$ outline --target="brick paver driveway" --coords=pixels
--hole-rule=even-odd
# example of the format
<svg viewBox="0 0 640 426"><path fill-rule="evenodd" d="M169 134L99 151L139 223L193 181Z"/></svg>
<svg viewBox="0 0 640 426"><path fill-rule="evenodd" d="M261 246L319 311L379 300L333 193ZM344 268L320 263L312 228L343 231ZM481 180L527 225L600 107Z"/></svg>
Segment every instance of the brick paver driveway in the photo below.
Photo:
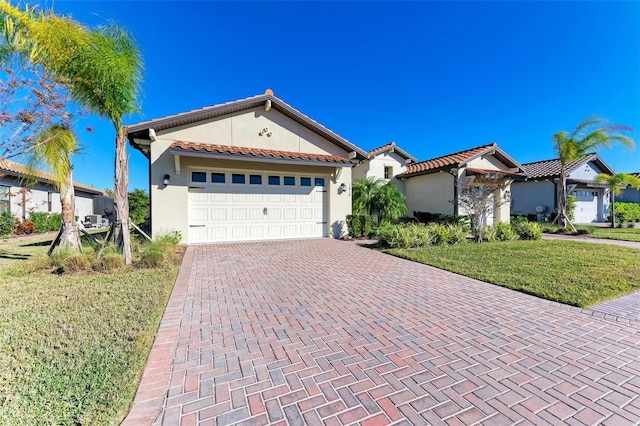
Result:
<svg viewBox="0 0 640 426"><path fill-rule="evenodd" d="M363 425L406 424L598 424L637 424L640 420L640 323L603 317L393 257L346 242L325 239L321 240L190 246L166 312L132 410L125 424L244 424L337 425L359 423Z"/></svg>

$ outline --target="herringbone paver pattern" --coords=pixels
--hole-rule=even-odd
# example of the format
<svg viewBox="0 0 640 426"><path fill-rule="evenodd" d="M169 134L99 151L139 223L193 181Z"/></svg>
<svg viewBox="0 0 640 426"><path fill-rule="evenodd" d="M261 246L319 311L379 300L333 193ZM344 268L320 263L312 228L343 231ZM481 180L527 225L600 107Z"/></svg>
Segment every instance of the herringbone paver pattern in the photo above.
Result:
<svg viewBox="0 0 640 426"><path fill-rule="evenodd" d="M320 240L190 246L131 412L124 424L207 425L323 425L518 424L623 425L640 423L640 322L603 317L369 250L347 242L326 239Z"/></svg>

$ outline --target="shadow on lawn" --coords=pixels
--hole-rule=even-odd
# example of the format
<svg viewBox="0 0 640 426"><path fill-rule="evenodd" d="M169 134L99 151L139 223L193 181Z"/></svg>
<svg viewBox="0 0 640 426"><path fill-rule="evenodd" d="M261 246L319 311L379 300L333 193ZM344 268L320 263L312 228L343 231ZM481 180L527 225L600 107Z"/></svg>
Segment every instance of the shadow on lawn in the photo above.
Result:
<svg viewBox="0 0 640 426"><path fill-rule="evenodd" d="M32 255L24 254L11 253L4 251L0 251L0 258L6 259L17 260L25 260L29 259Z"/></svg>

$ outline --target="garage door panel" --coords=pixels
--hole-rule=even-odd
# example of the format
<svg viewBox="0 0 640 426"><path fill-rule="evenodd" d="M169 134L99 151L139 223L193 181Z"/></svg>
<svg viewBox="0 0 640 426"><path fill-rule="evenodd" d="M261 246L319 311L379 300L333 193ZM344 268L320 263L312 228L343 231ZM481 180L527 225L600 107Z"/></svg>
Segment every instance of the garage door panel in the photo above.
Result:
<svg viewBox="0 0 640 426"><path fill-rule="evenodd" d="M268 185L234 184L230 183L207 185L203 188L194 188L190 189L189 208L189 241L195 243L250 240L273 239L326 236L325 214L326 194L323 187L303 187L299 185Z"/></svg>
<svg viewBox="0 0 640 426"><path fill-rule="evenodd" d="M282 220L283 216L282 208L276 207L269 207L268 210L267 219L271 221L276 220Z"/></svg>
<svg viewBox="0 0 640 426"><path fill-rule="evenodd" d="M248 219L252 221L256 221L262 219L263 215L264 217L263 209L259 208L249 208L248 211Z"/></svg>
<svg viewBox="0 0 640 426"><path fill-rule="evenodd" d="M248 217L248 213L246 208L232 208L232 210L231 219L235 221L243 221L247 220Z"/></svg>
<svg viewBox="0 0 640 426"><path fill-rule="evenodd" d="M208 220L209 216L209 209L205 207L192 207L190 210L191 216L190 218L192 222L193 221L200 222L204 222Z"/></svg>
<svg viewBox="0 0 640 426"><path fill-rule="evenodd" d="M227 219L227 209L225 208L211 208L210 211L210 217L212 221L226 221Z"/></svg>

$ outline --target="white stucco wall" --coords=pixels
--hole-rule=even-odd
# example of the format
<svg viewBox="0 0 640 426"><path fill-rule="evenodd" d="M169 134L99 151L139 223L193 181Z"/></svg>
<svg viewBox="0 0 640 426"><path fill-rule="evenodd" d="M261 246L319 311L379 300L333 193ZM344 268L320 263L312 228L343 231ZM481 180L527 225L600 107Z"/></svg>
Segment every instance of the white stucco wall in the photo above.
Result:
<svg viewBox="0 0 640 426"><path fill-rule="evenodd" d="M454 184L455 178L446 172L435 173L411 177L404 180L404 189L406 197L407 212L407 216L413 216L414 211L445 214L454 214L454 208L453 202L454 196Z"/></svg>
<svg viewBox="0 0 640 426"><path fill-rule="evenodd" d="M13 216L18 218L22 218L24 212L27 219L30 212L42 212L61 213L60 195L52 188L42 185L37 185L28 189L30 190L25 193L24 198L19 192L23 188L20 186L11 186L10 191L14 196L10 197L10 209ZM93 199L94 195L76 191L75 198L75 215L81 218L85 216L93 213ZM51 209L49 209L48 198L48 193L51 193Z"/></svg>
<svg viewBox="0 0 640 426"><path fill-rule="evenodd" d="M353 175L354 179L365 178L384 179L385 173L385 167L392 167L392 178L401 173L404 172L406 164L403 157L394 152L384 152L377 155L370 160L366 160L353 168Z"/></svg>
<svg viewBox="0 0 640 426"><path fill-rule="evenodd" d="M567 179L593 180L597 174L601 173L601 170L592 162L588 162L588 163L579 167L567 175Z"/></svg>
<svg viewBox="0 0 640 426"><path fill-rule="evenodd" d="M274 110L265 113L261 107L253 110L220 118L190 127L162 133L158 132L157 140L151 143L150 157L151 165L151 174L150 178L151 196L152 232L154 237L176 231L180 232L184 242L188 244L188 206L189 168L195 167L226 170L267 171L324 177L327 187L327 236L340 237L346 233L346 216L351 213L351 188L352 178L351 165L340 167L341 171L336 179L336 166L279 164L275 163L184 156L180 157L180 175L176 173L173 155L169 153L169 147L176 140L188 142L210 143L220 145L240 146L274 150L347 156L348 152L345 151ZM266 127L273 134L269 137L258 135ZM165 173L170 175L170 183L167 187L162 183ZM343 193L337 190L343 182L348 187Z"/></svg>

